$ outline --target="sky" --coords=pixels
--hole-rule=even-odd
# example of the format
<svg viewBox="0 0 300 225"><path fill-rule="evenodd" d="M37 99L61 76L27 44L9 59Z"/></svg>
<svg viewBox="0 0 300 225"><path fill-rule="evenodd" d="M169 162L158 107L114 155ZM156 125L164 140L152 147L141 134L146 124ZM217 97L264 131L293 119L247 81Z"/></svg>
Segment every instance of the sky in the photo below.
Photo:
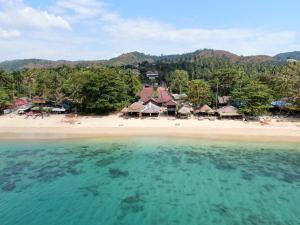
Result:
<svg viewBox="0 0 300 225"><path fill-rule="evenodd" d="M258 55L262 54L273 55L283 52L300 50L300 0L184 0L153 0L149 1L133 0L0 0L0 61L16 59L33 58L38 58L54 60L64 59L69 60L90 60L107 59L128 52L137 51L153 55L186 53L205 48L231 51L239 55Z"/></svg>

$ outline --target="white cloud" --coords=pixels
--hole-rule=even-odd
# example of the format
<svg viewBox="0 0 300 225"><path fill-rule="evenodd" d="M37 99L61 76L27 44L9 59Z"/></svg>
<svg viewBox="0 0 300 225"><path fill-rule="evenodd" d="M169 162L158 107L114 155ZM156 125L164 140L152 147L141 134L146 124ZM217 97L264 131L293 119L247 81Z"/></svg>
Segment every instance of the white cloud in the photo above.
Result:
<svg viewBox="0 0 300 225"><path fill-rule="evenodd" d="M34 29L43 29L58 28L62 29L71 30L70 24L64 19L60 16L55 15L50 13L46 11L39 10L26 5L22 0L1 0L0 11L0 24L5 27L21 29L29 28Z"/></svg>
<svg viewBox="0 0 300 225"><path fill-rule="evenodd" d="M65 12L69 10L73 12L72 18L79 18L94 21L93 25L98 27L99 32L103 31L112 44L113 48L119 48L119 50L111 49L118 52L140 50L149 53L157 54L164 53L182 53L188 51L192 51L202 48L209 48L229 50L239 54L249 55L250 54L272 54L285 48L287 49L292 46L296 39L296 33L289 31L269 31L257 28L251 29L238 28L218 29L186 28L178 28L170 24L145 18L124 18L116 12L109 10L105 4L101 1L93 0L82 1L78 0L59 0L56 5L58 9Z"/></svg>
<svg viewBox="0 0 300 225"><path fill-rule="evenodd" d="M103 2L95 0L83 0L85 1L79 0L57 0L55 6L51 7L52 11L63 15L69 21L73 23L74 23L89 19L94 19L99 16L108 12L105 8L105 4Z"/></svg>
<svg viewBox="0 0 300 225"><path fill-rule="evenodd" d="M125 52L139 51L151 54L171 54L188 52L204 48L221 49L244 55L261 54L273 54L285 51L297 50L299 43L296 31L272 31L259 28L242 28L210 29L182 27L156 20L136 17L126 18L122 16L117 12L110 9L108 5L101 0L56 0L54 4L45 10L41 10L25 4L23 0L0 0L0 37L1 59L14 58L30 58L28 57L55 59L94 59L109 58ZM10 41L13 37L20 37Z"/></svg>
<svg viewBox="0 0 300 225"><path fill-rule="evenodd" d="M12 39L20 36L20 32L15 30L10 30L12 31L5 30L0 27L0 39Z"/></svg>

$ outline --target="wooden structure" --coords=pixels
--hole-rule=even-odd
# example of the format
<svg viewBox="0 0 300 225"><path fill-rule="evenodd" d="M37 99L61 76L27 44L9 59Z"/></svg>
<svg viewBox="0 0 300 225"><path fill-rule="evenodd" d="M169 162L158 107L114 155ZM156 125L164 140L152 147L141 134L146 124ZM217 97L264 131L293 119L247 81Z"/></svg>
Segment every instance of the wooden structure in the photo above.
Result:
<svg viewBox="0 0 300 225"><path fill-rule="evenodd" d="M147 103L149 104L146 104L141 112L142 114L142 118L143 116L148 117L158 117L160 113L160 107L156 105L151 102Z"/></svg>
<svg viewBox="0 0 300 225"><path fill-rule="evenodd" d="M207 105L204 105L196 109L194 113L196 114L194 115L201 116L211 116L215 115L216 111L211 108Z"/></svg>
<svg viewBox="0 0 300 225"><path fill-rule="evenodd" d="M142 102L136 102L134 103L128 107L128 115L133 116L141 117L142 115L142 111L144 108L144 106Z"/></svg>
<svg viewBox="0 0 300 225"><path fill-rule="evenodd" d="M165 104L165 105L167 109L167 114L170 115L176 115L177 105L177 103L173 100L171 100L166 103Z"/></svg>
<svg viewBox="0 0 300 225"><path fill-rule="evenodd" d="M226 118L229 119L243 119L243 115L238 112L238 109L232 106L224 106L226 107L219 108L217 111L217 113L220 119Z"/></svg>
<svg viewBox="0 0 300 225"><path fill-rule="evenodd" d="M187 107L188 106L183 106L178 112L177 114L179 118L184 119L188 119L191 115L191 108Z"/></svg>

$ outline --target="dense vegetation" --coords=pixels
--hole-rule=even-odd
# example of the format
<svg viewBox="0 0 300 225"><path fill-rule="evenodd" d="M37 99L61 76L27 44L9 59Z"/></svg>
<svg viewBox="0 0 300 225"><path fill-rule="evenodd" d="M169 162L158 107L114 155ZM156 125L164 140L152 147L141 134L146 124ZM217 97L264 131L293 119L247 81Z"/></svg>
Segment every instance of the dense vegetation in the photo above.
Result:
<svg viewBox="0 0 300 225"><path fill-rule="evenodd" d="M155 63L158 62L176 62L174 63L183 62L193 62L201 60L207 58L216 58L221 60L225 59L227 61L231 63L238 64L247 64L245 63L258 64L264 63L271 64L284 64L287 59L293 59L300 60L300 52L284 53L279 54L273 57L264 55L250 56L239 56L235 54L225 51L220 50L202 49L204 50L198 50L194 52L183 54L168 55L164 55L158 56L148 55L138 52L134 52L123 54L117 57L107 60L81 61L72 61L60 60L56 61L37 59L29 59L6 61L0 63L0 70L15 71L20 71L24 69L33 68L47 68L60 66L64 65L73 66L87 66L91 67L104 66L117 66L136 65L143 62Z"/></svg>
<svg viewBox="0 0 300 225"><path fill-rule="evenodd" d="M222 52L201 51L196 54L168 56L161 56L159 60L151 63L145 55L144 61L133 65L120 66L80 65L65 65L47 68L33 68L15 72L0 71L0 110L13 103L16 97L26 97L41 96L59 102L66 99L70 101L74 109L84 113L93 113L102 114L116 111L137 99L143 83L151 82L146 77L147 70L158 71L160 76L157 82L161 84L168 84L172 93L187 93L191 103L195 106L203 104L216 105L216 96L232 96L231 100L243 113L251 115L259 115L265 113L269 107L271 101L285 99L296 106L300 106L300 63L271 63L267 60L260 58L260 62L244 57L240 57L234 62L235 56Z"/></svg>
<svg viewBox="0 0 300 225"><path fill-rule="evenodd" d="M8 105L8 103L12 103L14 98L18 96L22 97L26 96L30 98L34 96L40 96L49 99L58 103L63 100L67 100L71 102L74 108L81 112L90 113L98 113L100 114L112 112L120 109L132 101L136 100L141 89L141 85L138 72L134 70L126 69L102 67L103 68L74 68L62 66L55 69L34 69L11 73L2 71L0 74L0 108L2 109Z"/></svg>

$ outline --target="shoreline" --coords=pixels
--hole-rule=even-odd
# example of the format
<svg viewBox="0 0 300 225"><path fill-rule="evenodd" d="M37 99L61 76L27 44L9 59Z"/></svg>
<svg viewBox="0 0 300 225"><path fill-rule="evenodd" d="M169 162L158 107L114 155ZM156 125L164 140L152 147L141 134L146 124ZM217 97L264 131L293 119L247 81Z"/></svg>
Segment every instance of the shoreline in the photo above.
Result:
<svg viewBox="0 0 300 225"><path fill-rule="evenodd" d="M300 122L277 122L273 121L269 125L263 126L256 122L230 121L199 121L195 119L183 120L171 120L167 118L151 119L130 119L126 120L116 115L101 117L78 117L75 123L70 124L62 121L66 118L62 115L53 115L43 119L39 118L35 119L24 119L24 117L16 115L12 117L8 116L0 116L0 140L51 140L74 139L91 139L115 137L153 137L176 138L188 138L208 140L257 142L290 143L300 143Z"/></svg>

